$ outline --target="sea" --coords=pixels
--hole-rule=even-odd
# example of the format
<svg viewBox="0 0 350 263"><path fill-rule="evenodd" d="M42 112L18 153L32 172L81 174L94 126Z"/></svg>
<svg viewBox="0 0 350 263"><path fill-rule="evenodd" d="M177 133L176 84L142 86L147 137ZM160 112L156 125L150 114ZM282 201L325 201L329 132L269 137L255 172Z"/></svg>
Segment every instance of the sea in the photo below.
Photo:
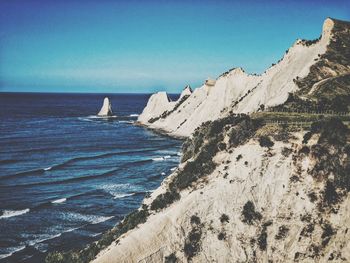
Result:
<svg viewBox="0 0 350 263"><path fill-rule="evenodd" d="M158 187L163 179L173 171L180 161L181 141L157 133L134 124L146 104L150 94L86 94L0 93L0 262L43 262L48 252L79 249L100 238L102 234L122 220L126 215L139 207L144 197ZM110 99L115 116L111 118L101 118L96 116L106 96ZM179 95L171 95L175 101Z"/></svg>

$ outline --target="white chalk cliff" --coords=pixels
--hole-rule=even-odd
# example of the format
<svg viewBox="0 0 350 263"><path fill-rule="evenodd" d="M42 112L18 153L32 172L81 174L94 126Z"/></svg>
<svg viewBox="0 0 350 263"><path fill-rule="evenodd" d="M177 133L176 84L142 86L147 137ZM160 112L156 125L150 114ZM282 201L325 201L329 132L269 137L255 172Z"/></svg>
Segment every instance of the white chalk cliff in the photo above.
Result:
<svg viewBox="0 0 350 263"><path fill-rule="evenodd" d="M234 149L231 153L221 152L213 159L220 164L208 177L196 183L196 185L181 192L181 199L162 211L151 215L146 222L121 237L119 241L100 253L94 263L128 262L126 263L170 262L328 262L332 259L336 262L350 262L350 242L348 230L350 223L350 196L340 203L336 213L326 212L320 213L317 202L310 198L310 193L319 199L325 186L324 182L315 180L309 173L316 161L310 156L285 155L282 151L285 147L295 153L301 149L301 134L295 134L298 138L288 143L277 142L270 150L262 148L254 139L245 144ZM184 247L192 230L200 228L200 250L190 261L184 251ZM260 223L246 224L242 219L242 209L249 200L261 214ZM176 175L175 171L151 197L145 200L145 204L150 204L157 195L164 192L170 180ZM191 222L192 215L200 219L200 227ZM163 261L172 254L176 257L177 261ZM330 236L326 236L325 229L331 225ZM236 159L241 155L241 160ZM186 165L182 164L179 169ZM315 143L315 139L310 145Z"/></svg>
<svg viewBox="0 0 350 263"><path fill-rule="evenodd" d="M98 114L97 115L102 117L111 116L113 115L112 107L108 97L105 97L103 103L103 105L100 110Z"/></svg>
<svg viewBox="0 0 350 263"><path fill-rule="evenodd" d="M311 66L316 63L318 57L326 52L329 43L332 36L333 20L328 18L324 21L322 36L320 40L313 44L308 46L301 40L297 40L279 62L268 69L262 75L252 75L248 74L241 68L236 68L225 73L218 77L214 85L204 85L194 90L193 92L183 104L165 118L160 118L153 122L149 122L150 119L158 118L163 112L170 110L177 104L168 100L165 92L159 92L152 95L146 107L138 120L141 124L147 125L151 128L163 130L174 136L188 136L202 123L209 120L213 120L226 115L231 111L238 113L249 113L257 111L261 106L268 107L274 106L282 103L286 101L288 97L288 93L296 91L298 87L293 80L302 78L308 75Z"/></svg>

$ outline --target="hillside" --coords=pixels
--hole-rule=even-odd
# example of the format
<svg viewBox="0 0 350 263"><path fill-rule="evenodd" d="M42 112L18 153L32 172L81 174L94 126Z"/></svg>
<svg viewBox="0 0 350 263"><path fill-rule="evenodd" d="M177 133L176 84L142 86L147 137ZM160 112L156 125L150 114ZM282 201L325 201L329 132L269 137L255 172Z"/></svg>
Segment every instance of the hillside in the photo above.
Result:
<svg viewBox="0 0 350 263"><path fill-rule="evenodd" d="M109 262L294 262L348 262L350 258L350 240L348 236L348 227L350 223L350 156L349 131L340 121L333 119L314 123L308 132L296 127L282 127L278 125L264 125L261 119L252 119L245 115L235 117L229 117L204 124L183 144L183 161L178 170L167 179L160 188L144 201L143 211L147 211L148 218L146 222L123 236L115 243L97 257L94 263Z"/></svg>
<svg viewBox="0 0 350 263"><path fill-rule="evenodd" d="M324 22L321 38L311 41L298 39L291 48L287 50L283 57L279 62L268 69L261 75L252 75L245 73L243 69L236 68L224 73L217 78L214 85L204 85L196 89L184 100L176 102L168 101L165 92L152 95L144 111L138 119L140 123L154 129L162 130L174 136L188 136L204 122L227 116L233 113L250 113L273 108L282 104L289 110L320 111L329 110L348 112L350 104L349 90L350 72L350 56L349 52L350 40L350 23L328 18Z"/></svg>

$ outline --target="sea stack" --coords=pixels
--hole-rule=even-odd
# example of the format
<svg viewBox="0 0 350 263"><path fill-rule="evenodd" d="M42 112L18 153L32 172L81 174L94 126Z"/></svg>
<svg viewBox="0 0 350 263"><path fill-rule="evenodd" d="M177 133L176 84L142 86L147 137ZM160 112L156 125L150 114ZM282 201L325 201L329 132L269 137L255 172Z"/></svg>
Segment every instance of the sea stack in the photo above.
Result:
<svg viewBox="0 0 350 263"><path fill-rule="evenodd" d="M113 113L112 109L111 104L108 97L105 97L103 103L102 107L98 114L96 115L100 116L104 116L104 117L108 116L112 116L113 114Z"/></svg>

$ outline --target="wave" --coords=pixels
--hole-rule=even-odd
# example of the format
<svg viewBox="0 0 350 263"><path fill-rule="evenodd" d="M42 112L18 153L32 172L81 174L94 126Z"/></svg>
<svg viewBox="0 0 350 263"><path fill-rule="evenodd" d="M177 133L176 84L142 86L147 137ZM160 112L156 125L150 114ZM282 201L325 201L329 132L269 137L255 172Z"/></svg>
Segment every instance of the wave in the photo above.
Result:
<svg viewBox="0 0 350 263"><path fill-rule="evenodd" d="M89 115L91 116L82 117L78 117L78 120L83 121L88 121L93 122L98 121L102 121L106 120L106 121L118 118L118 116L117 115L109 116L105 116Z"/></svg>
<svg viewBox="0 0 350 263"><path fill-rule="evenodd" d="M113 199L118 199L131 196L135 195L135 193L123 193L125 194L122 193L120 194L113 194L114 198L113 196Z"/></svg>
<svg viewBox="0 0 350 263"><path fill-rule="evenodd" d="M166 156L152 158L153 161L163 161L167 159L169 159L174 156L176 155L164 155Z"/></svg>
<svg viewBox="0 0 350 263"><path fill-rule="evenodd" d="M46 168L41 168L37 169L31 170L15 173L15 174L1 176L0 179L1 180L10 178L23 177L21 176L34 175L42 174L44 173Z"/></svg>
<svg viewBox="0 0 350 263"><path fill-rule="evenodd" d="M68 213L63 213L64 220L70 221L73 222L77 222L84 223L78 227L77 226L74 230L82 228L88 225L94 224L98 224L114 218L114 216L104 216L87 214L83 214L79 213L70 212ZM68 232L70 231L65 231L62 233Z"/></svg>
<svg viewBox="0 0 350 263"><path fill-rule="evenodd" d="M115 217L113 216L111 216L105 217L102 216L90 223L91 224L97 224L102 223L111 219Z"/></svg>
<svg viewBox="0 0 350 263"><path fill-rule="evenodd" d="M176 167L174 167L170 169L170 171L174 171L178 168Z"/></svg>
<svg viewBox="0 0 350 263"><path fill-rule="evenodd" d="M101 232L100 233L96 233L89 235L92 237L96 237L104 233Z"/></svg>
<svg viewBox="0 0 350 263"><path fill-rule="evenodd" d="M138 114L130 114L129 117L138 117L140 115Z"/></svg>
<svg viewBox="0 0 350 263"><path fill-rule="evenodd" d="M135 122L133 121L121 120L117 122L122 123L132 124Z"/></svg>
<svg viewBox="0 0 350 263"><path fill-rule="evenodd" d="M70 216L72 216L72 218L79 219L83 219L81 220L88 222L78 227L76 227L70 228L59 233L49 235L49 234L40 235L39 238L34 239L27 242L26 243L27 246L34 246L40 243L57 238L61 236L65 233L69 233L87 226L88 225L93 224L91 225L102 223L111 219L115 217L113 216L105 216L87 215L76 213L70 213Z"/></svg>
<svg viewBox="0 0 350 263"><path fill-rule="evenodd" d="M28 207L27 209L19 210L4 210L1 216L0 215L0 219L9 218L17 216L22 215L29 212L30 210Z"/></svg>
<svg viewBox="0 0 350 263"><path fill-rule="evenodd" d="M54 181L40 182L24 184L8 185L4 185L0 187L12 188L11 187L15 188L26 187L38 186L51 185L56 185L69 183L76 182L80 182L85 180L89 180L98 178L111 176L116 172L122 170L122 168L118 168L103 173L92 175L76 177L66 179L62 180Z"/></svg>
<svg viewBox="0 0 350 263"><path fill-rule="evenodd" d="M165 159L162 157L157 157L152 159L154 161L162 161Z"/></svg>
<svg viewBox="0 0 350 263"><path fill-rule="evenodd" d="M63 198L59 199L56 200L50 202L53 204L59 204L67 201L67 198Z"/></svg>
<svg viewBox="0 0 350 263"><path fill-rule="evenodd" d="M154 148L147 148L149 149L137 150L130 151L116 152L112 152L95 155L90 156L86 156L76 157L63 162L59 164L54 165L43 169L38 169L38 171L41 170L48 171L52 170L56 170L60 168L64 167L67 165L81 161L89 160L93 160L108 157L122 155L132 154L139 153L143 153L155 151L158 149ZM25 173L29 173L32 171L28 171Z"/></svg>
<svg viewBox="0 0 350 263"><path fill-rule="evenodd" d="M6 254L0 254L0 259L6 258L11 256L15 253L20 251L26 248L26 246L20 246L16 247L12 247L7 250L10 250L10 252Z"/></svg>

